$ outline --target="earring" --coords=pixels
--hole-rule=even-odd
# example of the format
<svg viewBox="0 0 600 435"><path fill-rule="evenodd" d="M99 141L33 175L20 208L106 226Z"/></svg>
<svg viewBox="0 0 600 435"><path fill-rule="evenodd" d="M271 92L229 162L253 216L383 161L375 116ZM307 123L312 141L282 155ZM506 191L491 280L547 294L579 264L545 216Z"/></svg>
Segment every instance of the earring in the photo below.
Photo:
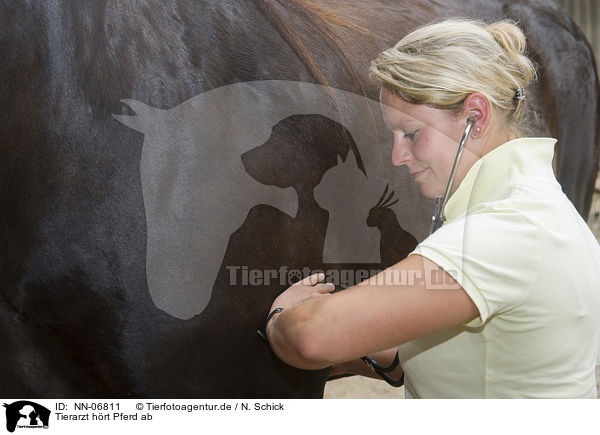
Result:
<svg viewBox="0 0 600 435"><path fill-rule="evenodd" d="M475 140L479 135L480 129L480 127L476 127L474 133L473 131L472 136Z"/></svg>

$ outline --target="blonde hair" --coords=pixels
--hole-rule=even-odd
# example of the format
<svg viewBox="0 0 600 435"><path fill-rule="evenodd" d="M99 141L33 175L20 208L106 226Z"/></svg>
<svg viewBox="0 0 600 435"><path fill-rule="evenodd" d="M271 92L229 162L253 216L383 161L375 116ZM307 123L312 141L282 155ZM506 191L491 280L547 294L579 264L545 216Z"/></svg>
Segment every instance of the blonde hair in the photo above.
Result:
<svg viewBox="0 0 600 435"><path fill-rule="evenodd" d="M379 80L382 86L389 89L409 103L430 105L437 108L460 110L465 99L471 93L478 92L484 95L492 106L504 114L507 127L521 134L526 110L526 99L516 99L516 89L525 88L537 77L534 64L526 55L526 37L514 21L504 20L488 25L483 22L463 19L451 19L418 28L404 37L393 48L383 51L372 63L370 69L371 76Z"/></svg>

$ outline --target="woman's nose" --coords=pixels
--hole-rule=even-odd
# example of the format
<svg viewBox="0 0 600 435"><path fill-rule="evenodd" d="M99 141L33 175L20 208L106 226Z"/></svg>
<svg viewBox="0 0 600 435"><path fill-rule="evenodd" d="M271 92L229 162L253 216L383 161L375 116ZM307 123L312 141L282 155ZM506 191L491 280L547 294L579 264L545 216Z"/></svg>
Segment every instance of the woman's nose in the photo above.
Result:
<svg viewBox="0 0 600 435"><path fill-rule="evenodd" d="M410 151L410 147L407 143L408 141L404 138L394 134L394 141L392 153L392 163L396 166L400 166L404 165L409 161L412 156Z"/></svg>

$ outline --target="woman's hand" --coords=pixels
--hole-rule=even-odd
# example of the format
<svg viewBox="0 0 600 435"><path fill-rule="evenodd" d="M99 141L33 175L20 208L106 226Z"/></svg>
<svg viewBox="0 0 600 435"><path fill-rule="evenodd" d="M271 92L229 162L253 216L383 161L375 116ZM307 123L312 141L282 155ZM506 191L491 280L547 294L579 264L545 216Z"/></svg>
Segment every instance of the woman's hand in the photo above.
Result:
<svg viewBox="0 0 600 435"><path fill-rule="evenodd" d="M334 284L330 283L319 283L325 278L325 274L321 273L317 273L309 276L294 284L278 296L273 303L270 311L279 307L287 309L311 299L330 296L330 294L335 288Z"/></svg>

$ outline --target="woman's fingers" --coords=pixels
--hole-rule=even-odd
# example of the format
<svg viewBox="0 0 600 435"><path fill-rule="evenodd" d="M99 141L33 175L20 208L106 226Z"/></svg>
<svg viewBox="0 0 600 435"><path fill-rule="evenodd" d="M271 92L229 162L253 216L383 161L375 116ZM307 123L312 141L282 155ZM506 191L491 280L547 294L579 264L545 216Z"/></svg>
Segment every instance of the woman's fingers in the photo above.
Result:
<svg viewBox="0 0 600 435"><path fill-rule="evenodd" d="M326 297L331 295L331 292L335 290L334 284L330 283L319 283L325 279L325 273L316 273L305 278L299 281L280 294L275 300L272 305L272 309L275 307L289 308L293 306L314 298Z"/></svg>
<svg viewBox="0 0 600 435"><path fill-rule="evenodd" d="M335 285L332 283L324 283L322 284L318 284L314 286L313 287L314 291L324 294L329 293L335 290Z"/></svg>
<svg viewBox="0 0 600 435"><path fill-rule="evenodd" d="M325 274L323 273L316 273L305 278L298 282L303 285L308 285L312 286L325 279Z"/></svg>
<svg viewBox="0 0 600 435"><path fill-rule="evenodd" d="M335 285L331 283L323 283L319 284L319 282L325 279L325 274L321 273L317 273L309 276L300 281L299 280L299 284L311 287L311 290L322 294L326 294L331 292L335 290Z"/></svg>

